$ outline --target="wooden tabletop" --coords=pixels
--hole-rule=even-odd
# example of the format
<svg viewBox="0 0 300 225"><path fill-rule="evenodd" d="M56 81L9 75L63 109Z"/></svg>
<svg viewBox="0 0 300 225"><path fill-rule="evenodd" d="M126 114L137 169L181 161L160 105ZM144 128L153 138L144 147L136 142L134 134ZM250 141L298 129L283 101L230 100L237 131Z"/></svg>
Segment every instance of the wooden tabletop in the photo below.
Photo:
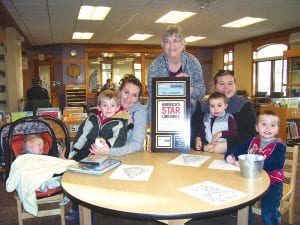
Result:
<svg viewBox="0 0 300 225"><path fill-rule="evenodd" d="M82 174L71 172L66 172L63 176L62 181L62 185L65 192L79 203L91 208L104 212L137 218L150 219L178 219L200 217L233 211L245 207L261 196L267 189L269 185L269 180L268 176L264 171L259 178L249 179L241 177L239 171L209 169L208 167L214 159L223 159L223 155L217 154L198 152L192 151L191 154L198 154L210 156L210 159L199 167L191 167L167 164L169 161L177 157L180 153L153 153L142 151L119 158L123 164L140 165L153 165L154 169L148 181L135 181L113 180L108 177L114 170L100 176ZM199 183L205 181L209 181L244 192L247 196L229 203L220 205L214 205L198 199L179 191L180 188Z"/></svg>

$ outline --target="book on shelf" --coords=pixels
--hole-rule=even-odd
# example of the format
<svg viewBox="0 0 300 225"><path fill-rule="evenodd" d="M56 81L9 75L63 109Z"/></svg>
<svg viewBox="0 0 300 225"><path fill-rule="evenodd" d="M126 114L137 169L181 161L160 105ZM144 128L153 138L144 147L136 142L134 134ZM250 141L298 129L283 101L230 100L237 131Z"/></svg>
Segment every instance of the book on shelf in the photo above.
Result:
<svg viewBox="0 0 300 225"><path fill-rule="evenodd" d="M61 113L59 108L38 108L36 112L36 115L41 116L49 116L57 118L61 118Z"/></svg>
<svg viewBox="0 0 300 225"><path fill-rule="evenodd" d="M1 122L6 123L10 123L11 121L11 116L10 112L6 112L2 111L0 112Z"/></svg>
<svg viewBox="0 0 300 225"><path fill-rule="evenodd" d="M86 174L96 175L100 175L113 169L121 164L121 161L119 160L108 158L103 161L99 163L99 165L92 163L81 163L77 164L77 166L68 167L68 170L74 172Z"/></svg>
<svg viewBox="0 0 300 225"><path fill-rule="evenodd" d="M83 107L65 107L63 111L63 116L70 116L70 114L79 113L83 113L84 111Z"/></svg>
<svg viewBox="0 0 300 225"><path fill-rule="evenodd" d="M21 118L23 118L29 116L33 116L33 112L31 111L21 111L19 112L11 112L10 115L11 122L13 122Z"/></svg>
<svg viewBox="0 0 300 225"><path fill-rule="evenodd" d="M297 123L294 121L288 121L287 124L287 139L294 140L299 139L299 133Z"/></svg>
<svg viewBox="0 0 300 225"><path fill-rule="evenodd" d="M88 114L86 113L71 113L70 115L71 117L74 116L80 117L81 120L83 120L87 118L88 116Z"/></svg>
<svg viewBox="0 0 300 225"><path fill-rule="evenodd" d="M63 116L63 121L65 122L80 121L82 120L80 116Z"/></svg>
<svg viewBox="0 0 300 225"><path fill-rule="evenodd" d="M87 113L70 113L70 114L66 116L66 115L63 116L63 120L66 121L77 121L81 120L79 121L86 119L87 117Z"/></svg>
<svg viewBox="0 0 300 225"><path fill-rule="evenodd" d="M102 156L94 155L90 155L86 157L79 162L81 164L93 164L98 165L107 159L108 159L108 156Z"/></svg>

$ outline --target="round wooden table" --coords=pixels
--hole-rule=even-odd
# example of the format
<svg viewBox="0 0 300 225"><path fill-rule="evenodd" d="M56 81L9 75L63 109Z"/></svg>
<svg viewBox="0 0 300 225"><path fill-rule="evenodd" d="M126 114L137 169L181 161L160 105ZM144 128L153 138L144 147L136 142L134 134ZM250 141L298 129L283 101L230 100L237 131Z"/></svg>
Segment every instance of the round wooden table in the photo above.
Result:
<svg viewBox="0 0 300 225"><path fill-rule="evenodd" d="M248 220L248 206L261 196L267 189L269 185L269 177L264 171L259 178L252 179L242 178L239 171L211 169L207 167L216 159L223 159L224 155L192 151L191 154L198 154L211 157L199 167L192 167L168 164L168 162L176 158L181 153L153 153L142 151L119 158L123 164L138 165L151 165L155 167L148 181L137 181L113 180L109 178L113 170L99 176L83 174L71 172L66 172L62 178L62 186L64 190L70 197L81 205L81 224L90 224L89 208L106 213L122 216L143 219L166 220L173 220L204 217L208 216L224 214L228 212L238 211L238 224L247 224ZM246 196L232 202L219 205L214 205L179 191L179 189L188 186L199 183L205 181L210 181L248 194Z"/></svg>

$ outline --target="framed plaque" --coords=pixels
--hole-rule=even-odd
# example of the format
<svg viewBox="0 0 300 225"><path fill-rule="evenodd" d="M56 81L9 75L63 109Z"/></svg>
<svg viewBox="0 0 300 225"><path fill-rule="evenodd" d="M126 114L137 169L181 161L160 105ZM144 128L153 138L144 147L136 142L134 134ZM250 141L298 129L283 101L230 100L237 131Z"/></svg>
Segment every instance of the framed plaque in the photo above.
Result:
<svg viewBox="0 0 300 225"><path fill-rule="evenodd" d="M158 77L152 79L152 107L151 130L151 151L156 152L190 152L190 77L175 78L165 77Z"/></svg>

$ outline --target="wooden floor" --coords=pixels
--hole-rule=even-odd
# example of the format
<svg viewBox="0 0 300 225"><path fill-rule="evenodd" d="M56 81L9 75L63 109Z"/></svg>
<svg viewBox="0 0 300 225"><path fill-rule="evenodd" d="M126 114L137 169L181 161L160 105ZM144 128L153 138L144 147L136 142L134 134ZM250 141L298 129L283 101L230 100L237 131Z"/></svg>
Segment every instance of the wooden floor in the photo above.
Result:
<svg viewBox="0 0 300 225"><path fill-rule="evenodd" d="M0 184L0 225L18 225L17 215L16 202L13 197L13 194L5 192L5 184L1 179ZM234 213L231 214L207 219L200 220L197 224L202 225L236 225L236 218ZM40 218L25 220L24 225L60 225L60 216L52 216L50 217ZM299 166L298 168L297 184L296 193L296 204L295 217L295 221L294 225L300 225L300 177ZM99 215L95 214L94 220L94 224L106 225L101 220ZM261 221L259 216L254 216L253 221L253 225L262 225ZM282 225L288 225L287 219L287 215L284 215L282 219ZM138 225L143 224L138 222L125 223L127 224ZM115 222L111 224L121 225L121 222ZM67 225L73 225L70 221ZM152 224L150 223L144 223L145 224Z"/></svg>

